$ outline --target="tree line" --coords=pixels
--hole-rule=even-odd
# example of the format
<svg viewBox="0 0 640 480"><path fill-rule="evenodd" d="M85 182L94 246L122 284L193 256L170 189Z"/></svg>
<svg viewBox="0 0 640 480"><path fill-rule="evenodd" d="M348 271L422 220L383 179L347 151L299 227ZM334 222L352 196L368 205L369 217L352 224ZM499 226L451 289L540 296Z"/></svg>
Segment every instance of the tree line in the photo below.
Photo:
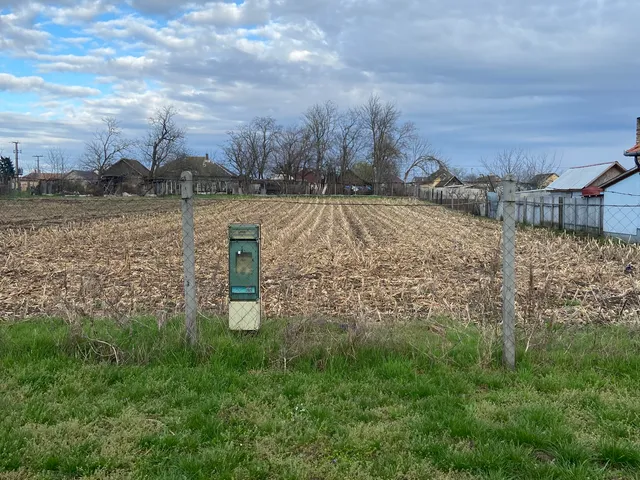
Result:
<svg viewBox="0 0 640 480"><path fill-rule="evenodd" d="M316 104L308 108L294 124L282 125L272 116L257 116L236 130L227 132L226 138L220 149L222 158L218 159L237 175L245 188L251 181L272 178L295 181L311 173L319 183L334 183L351 170L364 180L375 185L393 181L399 176L405 183L415 172L429 172L444 163L428 140L420 134L414 122L401 122L401 111L392 102L384 102L376 95L372 95L364 105L342 110L332 101ZM176 123L178 112L173 105L157 109L148 120L147 132L141 139L133 140L125 137L118 121L113 117L103 118L103 125L86 144L81 165L101 175L120 158L133 155L149 168L152 178L156 177L160 168L168 162L188 155L185 140L187 131ZM58 151L49 151L49 164L64 165L63 155Z"/></svg>
<svg viewBox="0 0 640 480"><path fill-rule="evenodd" d="M236 130L228 132L222 151L225 162L239 175L241 182L248 183L256 179L261 180L272 176L285 181L296 181L311 173L317 182L327 184L338 183L343 175L351 171L377 188L384 183L394 182L399 176L405 183L414 173L431 171L444 163L428 140L421 135L414 123L401 121L401 111L392 102L384 102L376 95L372 95L364 105L342 110L332 101L313 105L305 111L297 122L286 126L281 125L271 116L256 117Z"/></svg>
<svg viewBox="0 0 640 480"><path fill-rule="evenodd" d="M399 178L406 183L414 176L428 174L443 166L462 179L469 178L464 170L453 168L441 156L426 137L421 134L413 122L402 120L402 112L394 103L382 101L378 95L371 95L364 104L343 110L331 101L312 105L303 112L297 121L284 126L271 116L258 116L234 130L228 131L220 150L220 161L236 174L245 190L252 181L273 178L285 181L295 181L312 176L315 182L323 184L337 184L347 172L352 172L378 189L382 184L395 182ZM161 167L171 161L189 156L186 144L186 130L176 121L180 113L173 105L157 108L147 120L147 129L140 139L127 139L116 117L102 118L102 125L85 145L80 165L102 176L106 170L123 157L139 159L151 172L151 178L156 178ZM555 155L533 154L522 149L515 148L499 152L493 159L481 159L485 176L513 174L518 181L525 181L536 174L554 170L560 165ZM64 151L58 148L48 150L47 161L54 173L66 173L68 165ZM1 180L9 176L8 163L3 160L4 164L0 166Z"/></svg>

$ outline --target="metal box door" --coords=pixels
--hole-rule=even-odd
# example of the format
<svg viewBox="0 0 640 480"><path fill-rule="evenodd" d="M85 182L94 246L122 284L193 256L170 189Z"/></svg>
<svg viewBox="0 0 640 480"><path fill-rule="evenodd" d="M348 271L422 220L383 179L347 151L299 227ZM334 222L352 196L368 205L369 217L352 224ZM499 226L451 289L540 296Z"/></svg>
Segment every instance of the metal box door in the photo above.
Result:
<svg viewBox="0 0 640 480"><path fill-rule="evenodd" d="M230 300L235 301L254 301L259 299L259 252L259 242L248 240L231 240L229 244L229 286Z"/></svg>

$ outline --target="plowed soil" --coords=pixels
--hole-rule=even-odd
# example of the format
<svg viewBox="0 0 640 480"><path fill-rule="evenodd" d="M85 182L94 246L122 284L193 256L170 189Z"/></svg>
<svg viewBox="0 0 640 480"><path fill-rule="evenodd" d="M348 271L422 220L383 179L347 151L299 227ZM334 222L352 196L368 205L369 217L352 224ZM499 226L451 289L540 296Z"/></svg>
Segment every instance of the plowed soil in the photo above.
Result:
<svg viewBox="0 0 640 480"><path fill-rule="evenodd" d="M227 284L227 225L231 222L257 222L262 224L262 294L267 316L321 317L365 321L391 321L447 315L467 321L495 321L499 318L501 273L500 252L501 223L450 211L441 207L405 199L342 198L233 199L227 196L208 200L196 199L195 219L198 302L203 313L222 313L226 310ZM37 316L105 316L117 319L143 314L170 316L182 310L181 216L179 199L89 199L72 202L58 200L5 202L0 210L0 318L10 319ZM640 267L639 247L610 240L580 238L543 229L520 228L517 240L518 316L526 322L607 322L636 320L640 311L639 283L635 274L625 274L625 266L632 262Z"/></svg>

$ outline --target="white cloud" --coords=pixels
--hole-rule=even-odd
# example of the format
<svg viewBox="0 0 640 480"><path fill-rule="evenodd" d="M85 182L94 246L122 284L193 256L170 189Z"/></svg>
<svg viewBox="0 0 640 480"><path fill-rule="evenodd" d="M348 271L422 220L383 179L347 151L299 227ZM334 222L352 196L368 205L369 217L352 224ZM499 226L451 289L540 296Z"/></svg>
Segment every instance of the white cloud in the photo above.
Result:
<svg viewBox="0 0 640 480"><path fill-rule="evenodd" d="M32 50L38 48L46 48L49 44L50 35L34 27L34 22L39 9L30 6L14 13L0 15L0 52L23 52Z"/></svg>
<svg viewBox="0 0 640 480"><path fill-rule="evenodd" d="M184 15L183 20L190 23L223 26L233 26L247 24L266 23L269 18L266 2L248 0L241 4L223 2L207 3L204 8L196 9Z"/></svg>
<svg viewBox="0 0 640 480"><path fill-rule="evenodd" d="M85 0L79 4L67 7L49 7L46 12L50 17L52 22L56 24L65 26L69 25L84 24L93 20L98 16L105 13L114 13L118 12L118 8L114 5L104 0Z"/></svg>
<svg viewBox="0 0 640 480"><path fill-rule="evenodd" d="M309 58L312 54L310 51L306 50L294 50L289 53L289 60L293 62L297 62L304 61L308 60Z"/></svg>
<svg viewBox="0 0 640 480"><path fill-rule="evenodd" d="M452 3L435 0L251 0L237 2L194 0L187 4L168 0L127 0L126 4L113 0L56 1L52 7L42 0L24 2L0 0L0 4L9 5L8 13L0 14L0 66L3 54L45 73L61 73L72 82L76 73L109 87L105 93L62 106L48 105L66 120L87 122L107 112L126 119L132 132L142 127L152 106L173 102L182 109L192 131L214 136L255 115L269 113L284 121L295 119L310 104L330 98L347 107L363 101L373 91L394 102L455 160L504 147L499 140L545 143L558 150L585 140L577 134L582 131L603 132L605 127L624 133L635 118L636 79L640 73L632 34L640 5L629 0L614 0L605 3L593 0L532 0L526 3L497 0L460 0ZM42 30L53 22L74 27L57 39ZM62 48L82 44L86 55L55 55ZM610 142L613 135L588 135L593 143ZM114 12L116 19L95 22L100 13ZM51 91L40 86L40 93L50 95ZM90 88L59 85L66 89Z"/></svg>
<svg viewBox="0 0 640 480"><path fill-rule="evenodd" d="M17 77L10 74L0 73L0 90L11 92L30 93L43 93L66 97L84 97L101 94L99 90L92 88L80 86L72 86L50 83L46 82L43 78L34 76L21 77Z"/></svg>

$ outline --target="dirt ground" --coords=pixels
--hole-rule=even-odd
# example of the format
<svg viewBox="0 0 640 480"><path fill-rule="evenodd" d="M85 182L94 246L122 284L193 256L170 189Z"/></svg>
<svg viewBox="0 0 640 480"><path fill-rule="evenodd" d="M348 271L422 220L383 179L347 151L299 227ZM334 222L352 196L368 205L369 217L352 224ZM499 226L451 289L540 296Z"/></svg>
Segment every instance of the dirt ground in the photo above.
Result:
<svg viewBox="0 0 640 480"><path fill-rule="evenodd" d="M263 230L262 289L267 316L327 317L361 321L386 321L447 315L468 321L497 321L500 309L500 222L454 212L410 199L325 198L234 199L226 196L207 200L196 199L196 254L198 301L202 313L223 313L226 309L227 283L227 225L231 222L260 222ZM0 207L0 318L10 319L44 315L67 316L108 316L119 320L142 314L168 316L182 311L182 264L180 202L176 199L134 199L30 200L4 202ZM543 229L522 228L517 237L518 315L528 322L603 322L636 320L640 311L639 283L636 274L625 274L625 266L631 262L640 268L640 248L610 240L580 238Z"/></svg>

